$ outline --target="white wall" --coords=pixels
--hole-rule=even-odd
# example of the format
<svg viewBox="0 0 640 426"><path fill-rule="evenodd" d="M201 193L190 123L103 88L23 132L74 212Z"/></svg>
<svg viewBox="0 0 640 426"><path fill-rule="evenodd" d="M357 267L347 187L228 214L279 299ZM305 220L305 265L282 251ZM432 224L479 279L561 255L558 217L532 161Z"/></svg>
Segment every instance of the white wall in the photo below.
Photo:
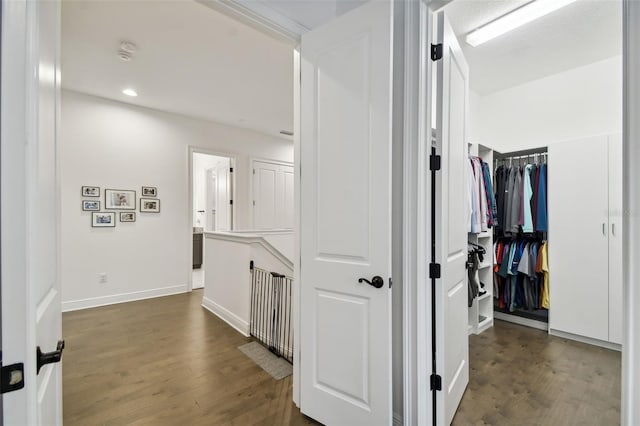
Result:
<svg viewBox="0 0 640 426"><path fill-rule="evenodd" d="M60 159L62 189L61 252L61 267L63 308L67 310L176 292L185 291L191 274L190 246L191 242L190 226L191 210L189 203L188 147L192 146L235 155L237 194L248 194L234 201L238 228L246 228L249 224L249 158L256 156L284 161L293 161L293 142L246 130L193 119L63 90ZM142 185L156 186L161 204L160 214L137 213L137 223L117 223L116 228L90 228L91 213L81 211L81 185L101 186L103 203L105 188L140 190ZM98 273L107 273L107 283L98 284Z"/></svg>
<svg viewBox="0 0 640 426"><path fill-rule="evenodd" d="M280 273L292 278L293 272L293 263L280 253L273 251L262 243L265 235L252 234L204 232L204 249L205 286L203 300L203 306L215 314L245 335L249 336L251 296L251 276L249 266L251 261L255 261L255 266L266 271Z"/></svg>
<svg viewBox="0 0 640 426"><path fill-rule="evenodd" d="M620 133L622 128L622 58L619 56L571 70L478 98L470 97L470 113L471 141L489 146L500 152L508 152L523 149L544 146L560 141L584 138L589 136Z"/></svg>

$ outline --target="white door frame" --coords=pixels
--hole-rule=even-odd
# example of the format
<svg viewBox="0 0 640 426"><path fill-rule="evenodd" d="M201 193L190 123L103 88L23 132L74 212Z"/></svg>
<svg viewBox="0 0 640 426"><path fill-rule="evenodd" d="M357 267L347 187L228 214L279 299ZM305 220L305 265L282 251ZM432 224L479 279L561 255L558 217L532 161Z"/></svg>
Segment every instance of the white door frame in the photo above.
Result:
<svg viewBox="0 0 640 426"><path fill-rule="evenodd" d="M188 207L189 217L188 224L188 235L192 235L194 223L193 216L193 154L202 154L230 158L230 165L233 169L231 176L232 192L231 199L236 200L236 192L237 154L227 153L194 146L188 146L187 153L187 157L188 171L187 175ZM187 249L189 265L187 281L187 292L191 292L193 289L192 264L193 254L193 244L190 238ZM236 228L236 207L235 203L232 210L232 229ZM203 251L205 241L203 237Z"/></svg>
<svg viewBox="0 0 640 426"><path fill-rule="evenodd" d="M623 0L623 173L624 177L623 188L623 228L625 232L623 238L623 290L624 308L622 358L622 425L633 425L640 424L640 369L637 364L640 357L640 339L638 335L640 328L640 264L640 195L640 172L637 167L640 157L640 84L640 3L636 0Z"/></svg>

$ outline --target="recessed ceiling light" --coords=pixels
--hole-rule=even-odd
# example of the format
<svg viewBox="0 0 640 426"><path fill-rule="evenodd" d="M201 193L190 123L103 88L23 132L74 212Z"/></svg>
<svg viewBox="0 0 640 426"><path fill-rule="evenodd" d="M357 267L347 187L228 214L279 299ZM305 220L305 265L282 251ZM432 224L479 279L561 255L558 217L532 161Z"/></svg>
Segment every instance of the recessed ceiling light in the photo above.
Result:
<svg viewBox="0 0 640 426"><path fill-rule="evenodd" d="M138 93L134 90L129 88L122 90L122 93L128 96L135 97L139 96L138 95Z"/></svg>
<svg viewBox="0 0 640 426"><path fill-rule="evenodd" d="M512 12L503 16L488 24L468 34L465 41L470 45L474 47L486 42L548 14L576 1L577 0L535 0Z"/></svg>

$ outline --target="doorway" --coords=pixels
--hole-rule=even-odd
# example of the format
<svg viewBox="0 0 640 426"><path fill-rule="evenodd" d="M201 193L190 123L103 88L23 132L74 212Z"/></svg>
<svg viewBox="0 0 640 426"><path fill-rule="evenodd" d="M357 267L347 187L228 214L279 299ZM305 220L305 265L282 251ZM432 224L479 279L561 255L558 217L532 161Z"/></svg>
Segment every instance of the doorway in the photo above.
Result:
<svg viewBox="0 0 640 426"><path fill-rule="evenodd" d="M444 43L444 58L433 58L438 65L468 65L469 94L462 104L468 109L467 132L456 142L464 151L465 177L477 180L468 186L477 190L468 199L481 207L470 211L463 228L468 232L469 276L468 343L469 383L455 417L447 417L447 423L466 424L478 422L520 424L536 412L540 423L576 422L610 424L620 417L620 357L622 330L622 279L609 271L622 271L621 240L613 230L620 231L622 203L615 191L621 191L622 73L621 2L575 2L486 43L477 45L473 33L517 9L514 4L501 10L497 3L454 0L438 12L438 25L445 24L433 43ZM587 23L591 14L600 31L598 41L603 47L594 51L587 27L572 26L573 22ZM582 374L595 375L606 370L607 383L576 384ZM580 269L576 269L569 253L579 247L590 247ZM520 391L539 403L535 408L524 402L516 412L510 410ZM497 370L517 371L508 383L500 380ZM581 176L586 191L576 197L581 187L573 187L573 176ZM510 177L521 179L518 187L507 188ZM512 213L511 217L501 214L500 195L507 203L502 208ZM490 212L493 190L498 211ZM579 213L580 220L566 215L569 209ZM563 66L547 58L562 57ZM530 370L532 362L546 367ZM545 390L536 387L539 380L545 383ZM590 366L578 373L577 365ZM545 43L546 37L554 37L554 43ZM534 53L544 45L544 55ZM545 202L534 209L536 199ZM580 292L571 291L579 282ZM584 279L573 273L578 271L584 273ZM591 160L599 165L587 168ZM535 47L527 41L536 38ZM536 361L527 358L534 352ZM481 176L486 166L486 180Z"/></svg>
<svg viewBox="0 0 640 426"><path fill-rule="evenodd" d="M191 197L193 250L192 259L192 289L204 288L205 280L203 264L204 260L204 232L229 232L234 230L234 171L235 159L231 157L192 150L191 155Z"/></svg>

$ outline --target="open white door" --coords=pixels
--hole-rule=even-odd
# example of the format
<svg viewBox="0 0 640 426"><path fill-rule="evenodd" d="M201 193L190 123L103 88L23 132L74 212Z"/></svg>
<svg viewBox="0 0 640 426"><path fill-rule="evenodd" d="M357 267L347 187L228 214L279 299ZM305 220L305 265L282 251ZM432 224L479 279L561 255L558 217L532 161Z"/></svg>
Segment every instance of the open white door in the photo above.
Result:
<svg viewBox="0 0 640 426"><path fill-rule="evenodd" d="M217 185L217 172L215 168L213 168L206 171L206 182L205 186L206 190L206 224L205 231L216 231L216 213L218 192Z"/></svg>
<svg viewBox="0 0 640 426"><path fill-rule="evenodd" d="M301 409L303 413L327 425L390 425L392 421L391 326L391 291L389 287L391 268L391 229L392 11L392 1L372 1L302 36L301 53L301 265L300 285L301 297ZM359 278L367 279L381 288L367 284Z"/></svg>
<svg viewBox="0 0 640 426"><path fill-rule="evenodd" d="M230 170L230 163L229 159L224 161L220 161L216 167L217 187L216 213L215 218L216 221L215 226L216 231L227 231L232 230L232 211L233 207L232 202L233 193L232 188L232 176Z"/></svg>
<svg viewBox="0 0 640 426"><path fill-rule="evenodd" d="M59 217L59 196L56 160L60 86L59 57L60 3L56 1L39 2L22 0L2 1L2 98L1 165L1 251L3 364L24 363L24 388L3 395L4 425L62 425L62 379L60 363L46 364L38 372L37 359L54 361L58 358L55 351L61 336L61 303L57 264ZM36 357L38 346L44 352L54 352L48 357Z"/></svg>
<svg viewBox="0 0 640 426"><path fill-rule="evenodd" d="M437 18L438 31L437 44L442 43L442 58L437 61L436 153L441 156L441 170L436 173L436 203L435 207L436 227L436 262L441 265L441 278L436 285L436 374L441 377L441 391L437 391L436 415L437 425L450 425L469 380L468 345L468 317L466 271L467 247L466 203L467 118L468 84L469 69L453 31L443 12L439 12Z"/></svg>

